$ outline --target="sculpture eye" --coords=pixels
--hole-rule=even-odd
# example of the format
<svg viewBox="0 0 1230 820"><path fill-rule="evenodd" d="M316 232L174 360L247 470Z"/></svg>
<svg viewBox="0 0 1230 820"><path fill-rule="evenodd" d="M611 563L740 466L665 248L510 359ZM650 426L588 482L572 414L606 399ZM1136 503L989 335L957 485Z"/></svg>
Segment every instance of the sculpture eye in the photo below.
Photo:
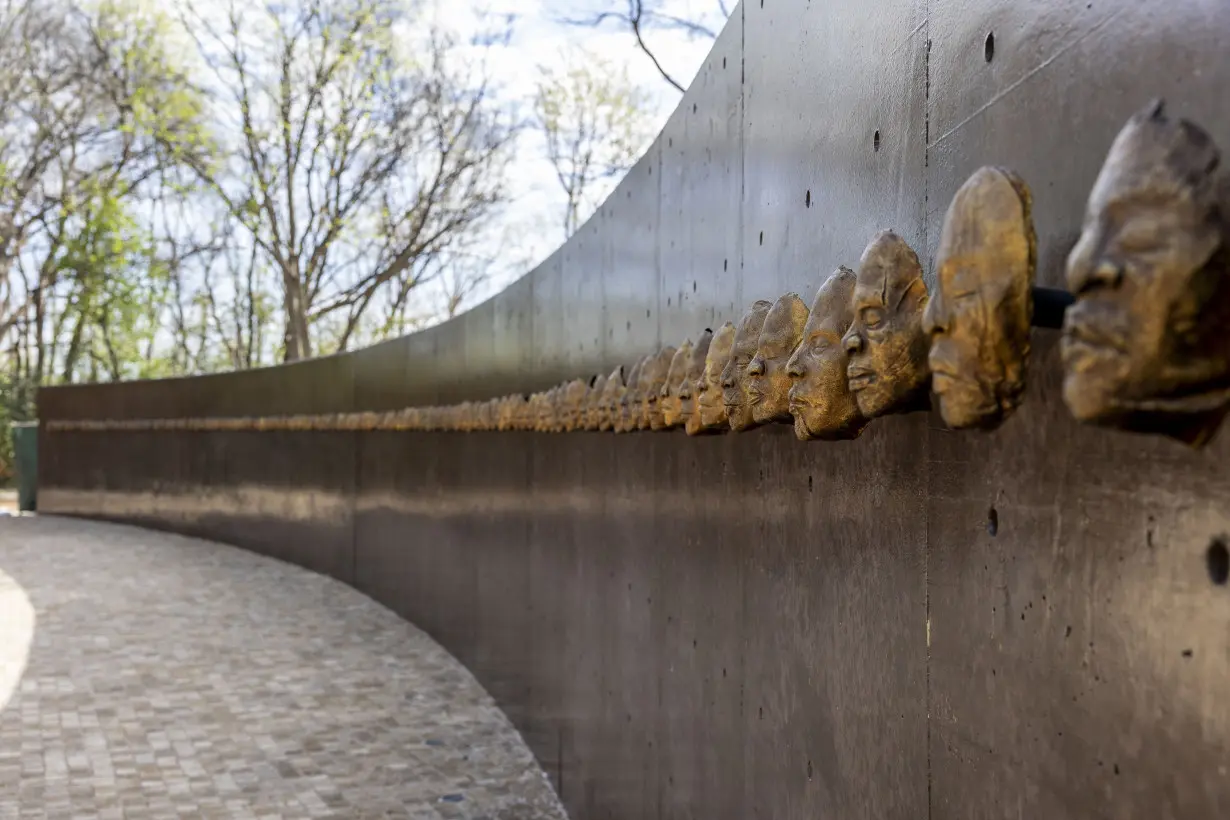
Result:
<svg viewBox="0 0 1230 820"><path fill-rule="evenodd" d="M867 329L872 330L879 328L884 322L884 313L882 309L873 307L863 308L861 316L864 325Z"/></svg>
<svg viewBox="0 0 1230 820"><path fill-rule="evenodd" d="M1166 250L1165 243L1156 225L1142 220L1135 220L1123 228L1115 239L1115 244L1121 253L1146 255Z"/></svg>

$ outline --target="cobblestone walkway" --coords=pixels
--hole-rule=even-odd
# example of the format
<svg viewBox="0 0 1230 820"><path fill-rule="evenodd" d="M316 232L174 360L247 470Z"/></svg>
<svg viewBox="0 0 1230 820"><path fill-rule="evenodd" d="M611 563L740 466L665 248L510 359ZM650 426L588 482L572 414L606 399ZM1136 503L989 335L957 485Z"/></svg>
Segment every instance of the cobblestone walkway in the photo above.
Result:
<svg viewBox="0 0 1230 820"><path fill-rule="evenodd" d="M521 739L468 672L424 634L360 594L332 580L225 546L131 528L54 518L0 517L0 818L384 818L523 820L564 817L551 790Z"/></svg>

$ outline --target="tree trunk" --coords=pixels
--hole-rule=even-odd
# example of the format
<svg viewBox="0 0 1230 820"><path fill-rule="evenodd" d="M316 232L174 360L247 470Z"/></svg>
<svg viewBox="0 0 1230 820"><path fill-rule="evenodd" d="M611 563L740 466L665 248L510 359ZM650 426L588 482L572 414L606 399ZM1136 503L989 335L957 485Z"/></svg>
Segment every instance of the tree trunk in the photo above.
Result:
<svg viewBox="0 0 1230 820"><path fill-rule="evenodd" d="M72 383L73 372L80 354L83 331L85 322L82 314L78 313L76 325L73 330L65 357L63 373L63 380L67 383Z"/></svg>
<svg viewBox="0 0 1230 820"><path fill-rule="evenodd" d="M307 309L303 295L302 284L298 278L284 277L284 305L286 316L285 341L285 361L289 362L312 357L308 328Z"/></svg>
<svg viewBox="0 0 1230 820"><path fill-rule="evenodd" d="M35 385L41 385L46 368L46 346L44 342L45 311L43 296L43 289L41 286L34 289L33 294L34 310L35 314L34 321L34 333L35 357L33 380Z"/></svg>

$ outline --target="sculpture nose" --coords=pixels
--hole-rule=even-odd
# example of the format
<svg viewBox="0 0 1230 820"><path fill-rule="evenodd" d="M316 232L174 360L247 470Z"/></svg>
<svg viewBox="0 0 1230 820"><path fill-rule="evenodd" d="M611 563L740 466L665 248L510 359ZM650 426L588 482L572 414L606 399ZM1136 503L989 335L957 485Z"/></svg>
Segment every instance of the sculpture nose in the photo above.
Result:
<svg viewBox="0 0 1230 820"><path fill-rule="evenodd" d="M928 335L934 335L938 333L947 333L949 325L947 312L943 303L942 287L932 297L925 307L922 319L922 328L924 333Z"/></svg>
<svg viewBox="0 0 1230 820"><path fill-rule="evenodd" d="M793 379L801 379L807 374L798 354L796 353L788 362L786 371L788 376Z"/></svg>
<svg viewBox="0 0 1230 820"><path fill-rule="evenodd" d="M1103 258L1093 261L1074 270L1070 276L1070 284L1075 294L1102 287L1113 289L1119 287L1123 278L1123 266L1110 259Z"/></svg>
<svg viewBox="0 0 1230 820"><path fill-rule="evenodd" d="M863 342L860 334L852 329L843 339L842 342L848 354L853 355L862 351L863 347Z"/></svg>
<svg viewBox="0 0 1230 820"><path fill-rule="evenodd" d="M753 357L747 368L748 375L755 376L760 376L765 374L765 362L762 356L758 354Z"/></svg>

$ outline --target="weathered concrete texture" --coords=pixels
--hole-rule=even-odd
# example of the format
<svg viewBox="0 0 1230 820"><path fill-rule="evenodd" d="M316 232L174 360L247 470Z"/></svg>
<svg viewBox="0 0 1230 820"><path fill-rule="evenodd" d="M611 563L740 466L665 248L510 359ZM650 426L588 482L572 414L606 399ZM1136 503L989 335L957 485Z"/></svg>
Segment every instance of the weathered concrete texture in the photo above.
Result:
<svg viewBox="0 0 1230 820"><path fill-rule="evenodd" d="M516 731L466 670L425 634L359 593L331 579L227 546L119 526L45 518L0 518L0 818L460 818L515 820L564 817L549 785Z"/></svg>

